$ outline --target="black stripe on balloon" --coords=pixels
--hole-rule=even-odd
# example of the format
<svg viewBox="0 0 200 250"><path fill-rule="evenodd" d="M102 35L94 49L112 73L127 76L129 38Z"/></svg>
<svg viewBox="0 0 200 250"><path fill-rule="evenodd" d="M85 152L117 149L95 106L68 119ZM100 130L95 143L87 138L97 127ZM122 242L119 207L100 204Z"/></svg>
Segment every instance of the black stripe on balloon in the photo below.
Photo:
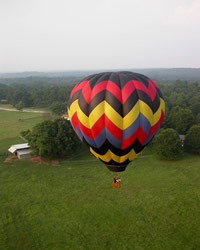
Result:
<svg viewBox="0 0 200 250"><path fill-rule="evenodd" d="M118 75L116 73L108 72L104 72L106 73L102 73L98 74L91 78L90 78L89 82L91 90L92 89L98 84L103 81L108 81L108 80L112 81L119 87L120 87L120 83Z"/></svg>
<svg viewBox="0 0 200 250"><path fill-rule="evenodd" d="M91 112L95 109L95 107L99 104L104 100L111 105L114 110L122 117L125 117L132 109L135 105L137 103L138 99L141 100L149 106L152 110L153 114L157 111L160 106L160 99L158 94L157 93L153 102L152 102L149 96L144 92L140 90L134 90L125 102L123 105L113 94L106 90L104 90L95 95L89 104L86 102L82 94L80 94L79 99L79 106L84 114L87 116L89 116ZM75 97L71 98L74 99L74 98Z"/></svg>
<svg viewBox="0 0 200 250"><path fill-rule="evenodd" d="M107 166L120 166L118 167L122 166L123 166L123 167L128 165L131 161L128 160L128 159L125 161L121 163L116 162L113 160L112 160L108 162L102 161L104 160L98 159L105 164Z"/></svg>
<svg viewBox="0 0 200 250"><path fill-rule="evenodd" d="M146 146L141 145L137 138L130 146L125 149L119 149L115 147L107 140L106 140L100 148L93 147L88 144L83 137L83 142L89 147L90 147L97 153L101 155L105 155L109 149L116 155L119 156L123 156L127 154L128 154L133 148L136 153L137 154L141 152L144 148Z"/></svg>
<svg viewBox="0 0 200 250"><path fill-rule="evenodd" d="M156 95L153 102L152 103L152 108L153 114L159 109L160 105L160 97L158 93L156 91Z"/></svg>
<svg viewBox="0 0 200 250"><path fill-rule="evenodd" d="M81 88L80 90L76 91L73 95L72 98L69 99L68 104L68 108L70 108L70 106L75 100L79 99L79 97L82 92Z"/></svg>
<svg viewBox="0 0 200 250"><path fill-rule="evenodd" d="M89 104L86 102L82 94L80 95L79 100L79 106L84 114L87 116L89 116L91 112L95 109L95 107L103 101L105 101L121 116L123 116L122 109L122 105L120 101L113 95L108 91L104 90L95 95L95 97L91 100Z"/></svg>
<svg viewBox="0 0 200 250"><path fill-rule="evenodd" d="M89 80L89 83L92 90L95 86L96 85L102 81L108 81L108 80L112 81L121 89L125 86L127 82L131 80L135 80L139 81L145 85L148 89L149 84L148 79L147 77L141 74L130 72L123 71L121 72L106 72L97 74L84 78L84 80Z"/></svg>
<svg viewBox="0 0 200 250"><path fill-rule="evenodd" d="M80 81L79 83L83 82L84 81L88 81L97 75L98 74L92 74L88 76L87 76Z"/></svg>
<svg viewBox="0 0 200 250"><path fill-rule="evenodd" d="M156 90L160 97L164 100L163 96L159 88L156 88Z"/></svg>
<svg viewBox="0 0 200 250"><path fill-rule="evenodd" d="M127 77L127 81L122 81L121 84L122 89L126 84L128 81L132 80L136 80L142 83L148 88L149 84L148 79L147 77L141 74L132 72L119 72L121 76L122 77L125 79L126 79L125 76Z"/></svg>

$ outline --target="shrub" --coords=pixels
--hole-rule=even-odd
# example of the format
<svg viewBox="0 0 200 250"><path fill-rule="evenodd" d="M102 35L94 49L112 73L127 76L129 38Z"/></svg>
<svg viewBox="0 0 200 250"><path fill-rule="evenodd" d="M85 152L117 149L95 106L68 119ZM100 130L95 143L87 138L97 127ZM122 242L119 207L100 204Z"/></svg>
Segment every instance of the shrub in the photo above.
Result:
<svg viewBox="0 0 200 250"><path fill-rule="evenodd" d="M173 108L172 109L169 116L168 122L170 127L177 130L179 134L186 134L190 127L195 124L195 119L193 114L191 110L190 109L182 108L181 108L177 106Z"/></svg>
<svg viewBox="0 0 200 250"><path fill-rule="evenodd" d="M200 112L197 116L197 124L200 124Z"/></svg>
<svg viewBox="0 0 200 250"><path fill-rule="evenodd" d="M38 124L29 132L27 131L23 132L31 147L34 154L44 157L49 158L62 157L66 157L72 155L78 146L79 148L80 143L71 126L70 122L66 120L62 119L58 119L54 121L48 120Z"/></svg>
<svg viewBox="0 0 200 250"><path fill-rule="evenodd" d="M182 152L181 146L181 142L176 130L172 129L173 128L170 128L166 129L161 129L155 137L153 141L153 148L157 154L160 158L165 159L173 160L179 158Z"/></svg>
<svg viewBox="0 0 200 250"><path fill-rule="evenodd" d="M186 135L185 144L185 150L188 152L200 154L200 124L196 125L193 125L189 130Z"/></svg>

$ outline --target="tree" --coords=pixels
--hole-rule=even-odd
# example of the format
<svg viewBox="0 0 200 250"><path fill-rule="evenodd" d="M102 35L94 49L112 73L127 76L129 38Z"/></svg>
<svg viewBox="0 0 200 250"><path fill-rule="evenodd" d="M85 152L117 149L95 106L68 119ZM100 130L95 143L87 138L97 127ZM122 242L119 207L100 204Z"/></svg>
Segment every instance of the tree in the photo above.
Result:
<svg viewBox="0 0 200 250"><path fill-rule="evenodd" d="M200 112L197 116L197 124L200 124Z"/></svg>
<svg viewBox="0 0 200 250"><path fill-rule="evenodd" d="M43 122L36 125L32 130L32 131L26 134L25 137L28 141L31 147L34 154L44 157L50 158L61 157L65 157L71 155L78 146L79 145L79 141L73 130L69 121L62 119L58 119L54 121L48 120L47 120Z"/></svg>
<svg viewBox="0 0 200 250"><path fill-rule="evenodd" d="M191 126L194 125L195 121L194 115L190 109L182 108L181 108L177 106L173 108L172 109L169 116L168 123L170 127L175 129L177 130L179 134L186 134L186 133Z"/></svg>
<svg viewBox="0 0 200 250"><path fill-rule="evenodd" d="M22 111L24 107L24 103L21 101L19 102L15 105L16 109Z"/></svg>
<svg viewBox="0 0 200 250"><path fill-rule="evenodd" d="M184 94L182 93L172 92L170 96L169 97L169 103L171 106L175 106L186 107L186 98Z"/></svg>
<svg viewBox="0 0 200 250"><path fill-rule="evenodd" d="M163 159L167 159L172 160L176 159L180 157L182 151L181 146L181 142L176 130L172 129L173 128L170 128L166 129L161 129L155 137L153 141L153 147L158 156L162 158Z"/></svg>
<svg viewBox="0 0 200 250"><path fill-rule="evenodd" d="M57 102L53 102L51 106L50 107L50 111L51 109L52 113L59 115L60 115L66 112L67 110L67 105L63 103Z"/></svg>
<svg viewBox="0 0 200 250"><path fill-rule="evenodd" d="M185 150L189 152L194 153L200 154L200 124L196 125L195 125L190 128L186 135L185 144Z"/></svg>

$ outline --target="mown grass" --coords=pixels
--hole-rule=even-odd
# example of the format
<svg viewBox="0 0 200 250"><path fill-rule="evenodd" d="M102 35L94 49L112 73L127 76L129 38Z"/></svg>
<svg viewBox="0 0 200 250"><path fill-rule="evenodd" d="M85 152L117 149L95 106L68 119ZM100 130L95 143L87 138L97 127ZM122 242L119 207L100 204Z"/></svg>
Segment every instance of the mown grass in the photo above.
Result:
<svg viewBox="0 0 200 250"><path fill-rule="evenodd" d="M25 110L36 111L34 110L41 111L49 111L49 108L44 107L46 108L36 107L26 107L24 108ZM9 104L0 104L0 108L8 108L15 109L15 107L13 105Z"/></svg>
<svg viewBox="0 0 200 250"><path fill-rule="evenodd" d="M20 112L4 111L0 110L0 152L7 152L8 148L13 144L21 143L25 142L20 138L19 139L20 132L23 130L30 129L36 124L43 121L44 119L44 115L39 113Z"/></svg>
<svg viewBox="0 0 200 250"><path fill-rule="evenodd" d="M112 189L113 173L108 171L105 166L97 160L92 161L82 160L62 162L61 164L56 163L36 164L26 160L0 164L0 249L112 249L151 249L155 250L186 249L200 249L200 223L199 210L200 188L200 156L185 156L184 159L176 162L160 161L149 151L129 165L126 171L120 174L122 180L120 189Z"/></svg>
<svg viewBox="0 0 200 250"><path fill-rule="evenodd" d="M38 164L26 160L18 160L5 163L4 158L0 156L0 250L70 249L74 250L79 249L126 249L179 250L200 249L200 218L199 214L200 194L200 156L185 155L183 159L178 161L160 161L148 147L141 156L129 165L126 171L120 174L122 180L120 189L112 189L113 172L108 171L104 165L81 148L79 152L75 152L73 156L67 160L60 163L56 161ZM42 114L0 111L0 152L6 150L12 144L23 142L18 136L21 131L30 128L44 119Z"/></svg>
<svg viewBox="0 0 200 250"><path fill-rule="evenodd" d="M13 105L9 104L0 104L0 108L14 108Z"/></svg>

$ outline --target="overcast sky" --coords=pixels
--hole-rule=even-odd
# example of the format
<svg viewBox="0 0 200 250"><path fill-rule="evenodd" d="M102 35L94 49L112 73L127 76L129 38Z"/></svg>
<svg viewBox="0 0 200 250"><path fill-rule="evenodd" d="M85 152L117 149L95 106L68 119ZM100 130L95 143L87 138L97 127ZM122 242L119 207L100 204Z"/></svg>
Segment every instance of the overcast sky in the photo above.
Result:
<svg viewBox="0 0 200 250"><path fill-rule="evenodd" d="M68 70L91 69L153 68L156 67L200 67L200 0L80 0L0 0L0 72L29 71Z"/></svg>

